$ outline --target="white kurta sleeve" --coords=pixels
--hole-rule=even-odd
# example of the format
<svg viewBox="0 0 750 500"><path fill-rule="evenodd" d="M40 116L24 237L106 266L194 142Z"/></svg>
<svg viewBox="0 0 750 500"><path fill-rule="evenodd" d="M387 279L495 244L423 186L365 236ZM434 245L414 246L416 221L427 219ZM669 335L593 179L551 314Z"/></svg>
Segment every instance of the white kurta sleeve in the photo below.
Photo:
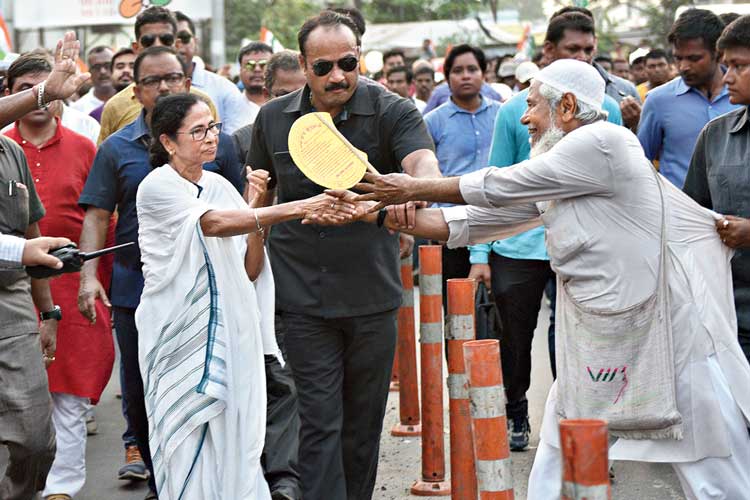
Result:
<svg viewBox="0 0 750 500"><path fill-rule="evenodd" d="M532 202L509 207L495 208L485 208L473 206L458 206L442 208L443 216L449 227L450 235L447 243L449 248L455 248L507 238L526 231L542 224L538 210Z"/></svg>
<svg viewBox="0 0 750 500"><path fill-rule="evenodd" d="M611 141L622 140L618 132L612 129L609 124L599 122L576 129L567 135L549 151L534 158L506 168L489 167L460 177L460 191L467 204L489 208L540 201L557 200L587 195L611 196L614 191Z"/></svg>
<svg viewBox="0 0 750 500"><path fill-rule="evenodd" d="M25 243L24 239L9 235L0 234L0 268L11 268L20 267Z"/></svg>

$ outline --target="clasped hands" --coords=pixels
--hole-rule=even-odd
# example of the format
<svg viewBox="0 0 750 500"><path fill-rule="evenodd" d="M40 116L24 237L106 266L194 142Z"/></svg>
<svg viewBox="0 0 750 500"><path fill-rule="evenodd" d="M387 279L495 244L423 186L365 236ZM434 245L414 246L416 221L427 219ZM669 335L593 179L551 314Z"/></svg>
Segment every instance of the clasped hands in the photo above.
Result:
<svg viewBox="0 0 750 500"><path fill-rule="evenodd" d="M394 228L409 229L414 228L416 209L424 207L427 203L410 201L414 199L413 187L414 178L406 174L389 174L383 175L367 172L362 181L353 187L365 194L357 194L348 190L326 190L324 195L337 201L331 201L330 205L318 212L311 213L303 219L302 224L339 225L345 224L360 220L366 220L370 222L377 216L373 215L384 207L388 210L388 218Z"/></svg>

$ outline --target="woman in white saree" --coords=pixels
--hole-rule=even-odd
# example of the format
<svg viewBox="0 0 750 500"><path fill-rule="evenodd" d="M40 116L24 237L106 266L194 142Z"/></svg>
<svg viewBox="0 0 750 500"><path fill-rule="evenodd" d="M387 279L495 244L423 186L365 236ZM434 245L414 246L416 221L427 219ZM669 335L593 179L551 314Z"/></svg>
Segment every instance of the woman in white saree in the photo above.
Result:
<svg viewBox="0 0 750 500"><path fill-rule="evenodd" d="M264 353L281 357L274 335L274 284L263 244L263 227L340 207L342 203L325 195L260 209L268 174L256 171L248 175L247 203L222 176L202 170L202 165L215 159L221 123L215 123L205 102L190 93L161 97L152 115L151 163L155 168L142 182L136 195L145 288L135 317L139 335L139 353L149 425L149 439L160 500L194 499L270 500L270 494L261 470L260 459L264 441L266 408Z"/></svg>

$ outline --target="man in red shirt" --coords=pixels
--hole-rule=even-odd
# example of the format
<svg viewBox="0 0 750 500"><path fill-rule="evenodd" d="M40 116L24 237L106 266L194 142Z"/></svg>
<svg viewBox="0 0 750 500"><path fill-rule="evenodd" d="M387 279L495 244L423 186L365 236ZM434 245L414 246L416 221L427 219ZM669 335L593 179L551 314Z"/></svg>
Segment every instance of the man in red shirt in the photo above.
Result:
<svg viewBox="0 0 750 500"><path fill-rule="evenodd" d="M106 304L99 301L97 305L99 321L92 326L77 310L78 273L70 273L49 281L53 299L64 314L58 325L56 357L48 369L49 387L53 403L53 421L56 432L57 452L43 492L45 499L63 500L72 498L80 491L85 481L85 452L86 436L85 413L91 404L96 404L110 377L114 359L114 353L109 311ZM46 215L39 223L41 233L61 235L77 243L81 231L85 212L77 203L95 156L95 147L90 140L61 125L60 119L46 109L39 109L24 116L5 134L20 145L24 152L39 196L46 209ZM52 68L46 57L35 54L27 54L18 58L8 69L6 93L17 93L28 89L46 79ZM103 260L99 265L100 281L108 284L112 266L111 255L107 262ZM110 241L113 235L110 229Z"/></svg>

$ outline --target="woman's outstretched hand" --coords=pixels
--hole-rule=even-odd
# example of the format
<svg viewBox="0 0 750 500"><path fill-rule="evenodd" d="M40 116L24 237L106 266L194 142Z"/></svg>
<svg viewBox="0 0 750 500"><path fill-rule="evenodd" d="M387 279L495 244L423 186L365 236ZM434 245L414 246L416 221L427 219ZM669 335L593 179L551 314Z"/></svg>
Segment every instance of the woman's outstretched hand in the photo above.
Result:
<svg viewBox="0 0 750 500"><path fill-rule="evenodd" d="M350 223L360 219L368 214L369 208L375 203L365 202L359 202L355 201L356 194L350 191L340 190L327 190L324 194L318 196L325 196L326 202L320 206L318 210L309 212L302 221L303 224L334 225L342 225Z"/></svg>
<svg viewBox="0 0 750 500"><path fill-rule="evenodd" d="M337 225L342 225L353 221L358 213L357 208L357 204L342 196L337 196L333 193L326 192L322 194L303 200L304 205L302 209L303 213L302 224Z"/></svg>

